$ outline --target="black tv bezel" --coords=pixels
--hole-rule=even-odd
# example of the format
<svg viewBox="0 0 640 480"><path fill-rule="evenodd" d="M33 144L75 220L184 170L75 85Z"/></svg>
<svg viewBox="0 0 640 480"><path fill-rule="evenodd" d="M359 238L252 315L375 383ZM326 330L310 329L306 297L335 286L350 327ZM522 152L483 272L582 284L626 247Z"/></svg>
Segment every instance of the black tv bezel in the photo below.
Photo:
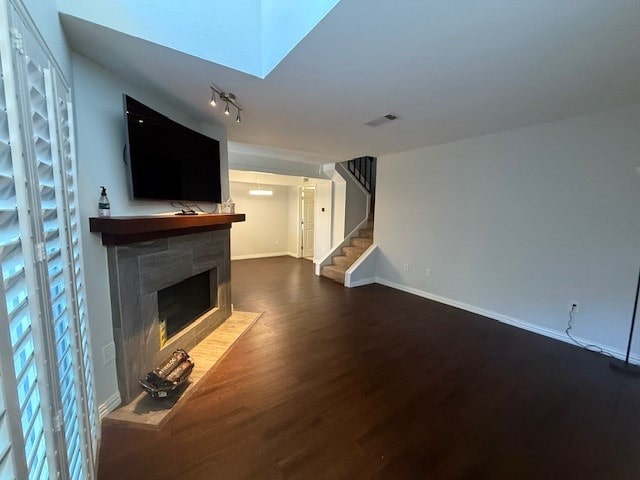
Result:
<svg viewBox="0 0 640 480"><path fill-rule="evenodd" d="M131 200L145 200L158 201L181 202L199 202L216 204L222 202L222 180L220 146L220 140L205 135L178 122L163 114L125 93L123 93L123 110L124 116L125 146L123 154L126 167L126 173L129 193ZM132 100L150 111L160 119L165 122L177 125L211 141L215 142L216 146L218 167L218 187L212 198L198 198L187 195L182 196L190 198L175 198L167 196L159 197L137 196L134 189L133 168L131 153L129 130L129 122L128 99Z"/></svg>

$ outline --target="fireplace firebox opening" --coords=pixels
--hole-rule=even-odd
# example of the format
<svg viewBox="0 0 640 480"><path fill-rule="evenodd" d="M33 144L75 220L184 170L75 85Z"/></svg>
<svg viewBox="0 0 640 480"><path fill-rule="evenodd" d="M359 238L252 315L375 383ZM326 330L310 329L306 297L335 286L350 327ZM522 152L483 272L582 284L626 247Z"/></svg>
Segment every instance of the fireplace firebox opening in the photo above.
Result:
<svg viewBox="0 0 640 480"><path fill-rule="evenodd" d="M191 277L158 291L158 309L160 328L161 345L199 318L203 314L213 308L217 307L217 275L216 268Z"/></svg>

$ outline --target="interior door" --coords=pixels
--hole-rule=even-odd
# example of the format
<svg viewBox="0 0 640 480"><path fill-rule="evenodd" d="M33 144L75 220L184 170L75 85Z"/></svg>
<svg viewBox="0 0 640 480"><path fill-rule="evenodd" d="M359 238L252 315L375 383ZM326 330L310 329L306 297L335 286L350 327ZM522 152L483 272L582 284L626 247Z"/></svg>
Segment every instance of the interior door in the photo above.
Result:
<svg viewBox="0 0 640 480"><path fill-rule="evenodd" d="M303 187L301 190L302 202L302 206L301 210L302 214L301 222L302 226L302 245L303 257L308 258L314 256L314 228L315 206L315 187Z"/></svg>

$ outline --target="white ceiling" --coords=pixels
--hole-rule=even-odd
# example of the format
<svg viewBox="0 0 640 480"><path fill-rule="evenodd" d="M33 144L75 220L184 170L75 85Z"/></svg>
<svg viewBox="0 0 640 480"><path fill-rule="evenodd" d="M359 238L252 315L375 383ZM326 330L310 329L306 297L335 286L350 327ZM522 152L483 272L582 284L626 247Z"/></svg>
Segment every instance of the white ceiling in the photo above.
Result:
<svg viewBox="0 0 640 480"><path fill-rule="evenodd" d="M173 103L205 122L213 119L227 124L229 141L282 148L342 159L366 155L378 156L598 111L640 101L640 0L523 1L503 0L342 0L283 60L264 80L67 15L60 15L72 48L122 77L167 96ZM241 125L208 106L210 82L235 93L246 110ZM386 113L398 114L399 120L374 128L362 124ZM219 21L242 21L219 15Z"/></svg>

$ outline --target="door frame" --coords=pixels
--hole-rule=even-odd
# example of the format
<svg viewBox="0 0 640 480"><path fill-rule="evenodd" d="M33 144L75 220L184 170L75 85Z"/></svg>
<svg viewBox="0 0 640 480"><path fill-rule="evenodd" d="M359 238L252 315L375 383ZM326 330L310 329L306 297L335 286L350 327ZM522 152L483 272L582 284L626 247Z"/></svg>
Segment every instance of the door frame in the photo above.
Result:
<svg viewBox="0 0 640 480"><path fill-rule="evenodd" d="M298 187L298 196L297 207L298 212L297 233L297 258L305 258L303 252L304 252L303 231L304 198L303 194L305 189L312 189L314 193L314 206L316 199L316 183L312 184L304 185ZM311 261L315 260L316 234L314 226L314 254ZM315 225L315 218L316 212L314 207L314 223Z"/></svg>

